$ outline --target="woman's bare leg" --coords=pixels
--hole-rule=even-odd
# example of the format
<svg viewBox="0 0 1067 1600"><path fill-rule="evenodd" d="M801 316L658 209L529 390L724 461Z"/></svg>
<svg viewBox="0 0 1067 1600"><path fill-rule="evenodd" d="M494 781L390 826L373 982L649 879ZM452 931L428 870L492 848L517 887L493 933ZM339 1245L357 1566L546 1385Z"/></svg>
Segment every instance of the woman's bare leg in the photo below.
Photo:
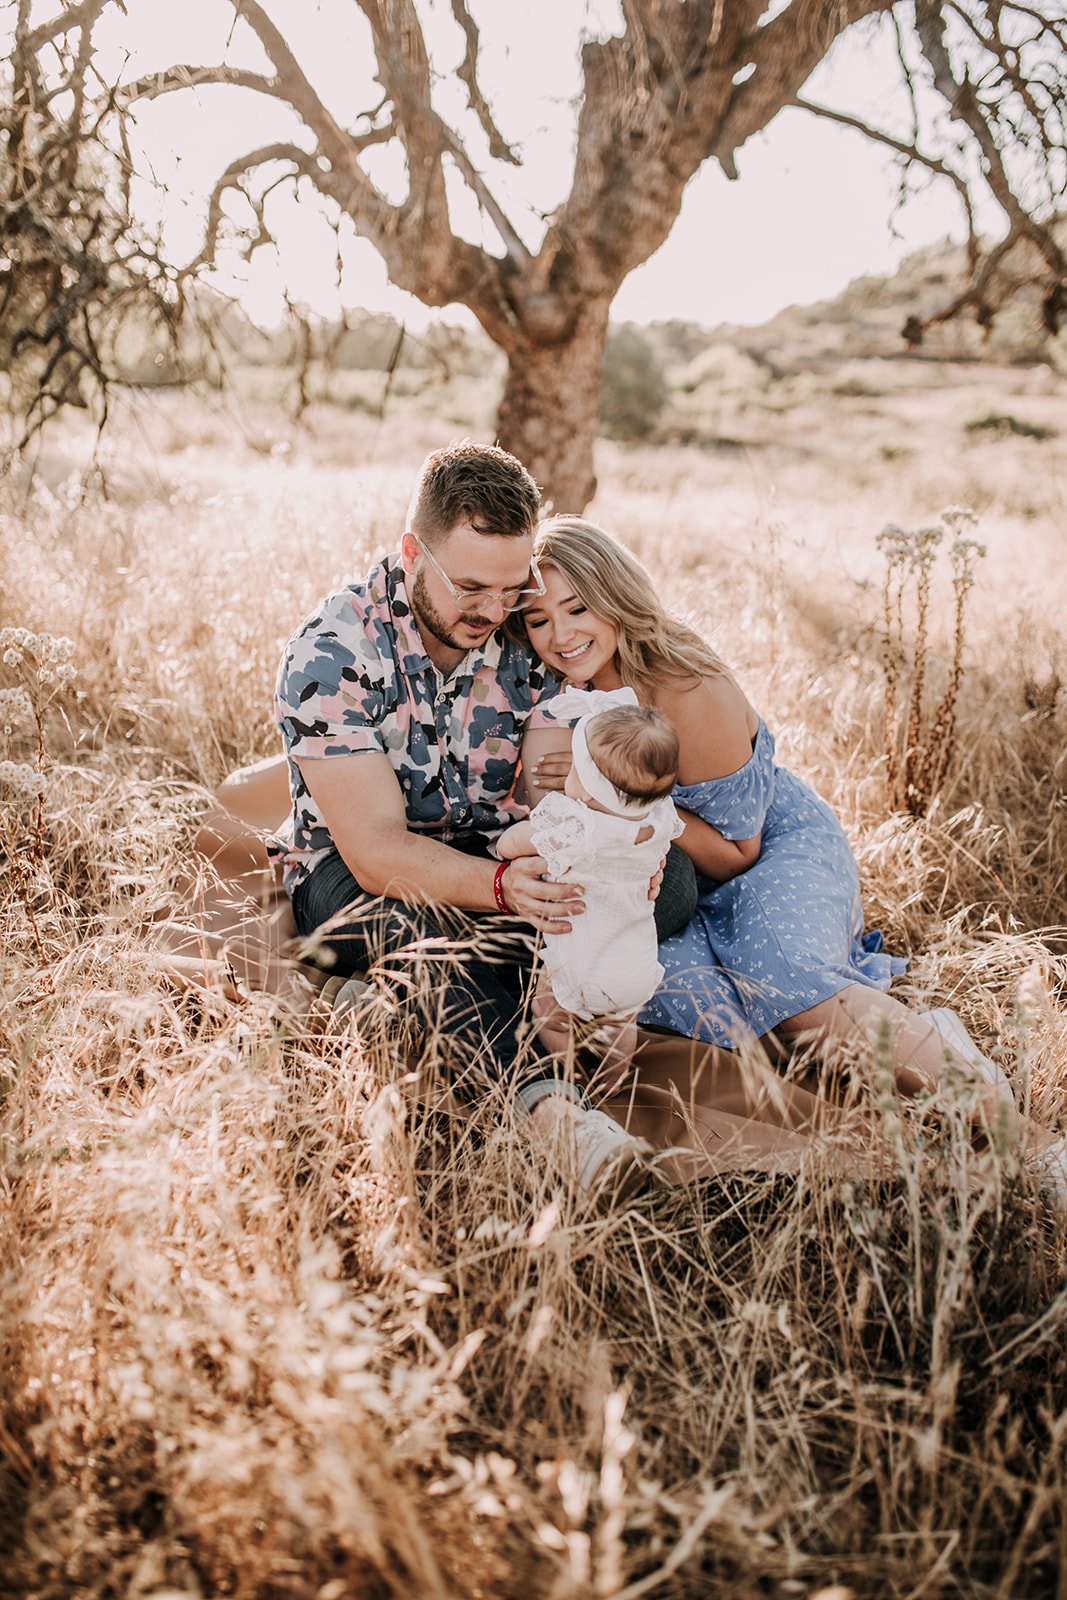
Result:
<svg viewBox="0 0 1067 1600"><path fill-rule="evenodd" d="M189 871L175 884L174 901L152 927L152 941L163 954L166 971L180 985L208 985L234 997L242 987L263 989L304 1004L304 991L308 986L296 965L281 954L283 945L296 934L288 901L270 867L264 837L282 824L289 806L288 769L284 757L275 757L237 771L221 783L195 837Z"/></svg>
<svg viewBox="0 0 1067 1600"><path fill-rule="evenodd" d="M637 1029L634 1019L619 1021L606 1017L597 1020L595 1046L599 1054L599 1064L591 1087L597 1094L612 1095L630 1066L637 1043ZM574 1015L559 1005L552 990L547 969L542 965L531 1004L531 1010L541 1042L550 1053L562 1063L573 1061L576 1044L581 1045L581 1037L576 1040ZM584 1030L593 1024L578 1025Z"/></svg>
<svg viewBox="0 0 1067 1600"><path fill-rule="evenodd" d="M936 1087L946 1065L946 1043L932 1023L886 993L854 983L827 1000L781 1023L777 1031L792 1043L804 1038L817 1043L853 1038L872 1040L887 1021L891 1030L896 1086L907 1096ZM1043 1154L1061 1146L1062 1136L1019 1115L999 1094L996 1086L985 1082L980 1093L983 1111L990 1124L998 1114L1011 1118L1024 1149L1039 1163Z"/></svg>
<svg viewBox="0 0 1067 1600"><path fill-rule="evenodd" d="M945 1060L943 1040L932 1024L889 995L861 984L850 984L830 998L782 1022L775 1031L792 1044L805 1040L818 1043L857 1038L865 1041L874 1038L884 1022L888 1022L891 1030L897 1087L905 1094L914 1095L923 1089L932 1089L943 1071Z"/></svg>
<svg viewBox="0 0 1067 1600"><path fill-rule="evenodd" d="M849 1141L845 1117L837 1106L782 1078L756 1052L734 1053L673 1034L655 1034L638 1029L638 1045L634 1060L635 1080L602 1105L616 1120L660 1150L671 1148L672 1156L659 1169L674 1178L710 1175L732 1170L795 1171L815 1149L815 1135L835 1135L831 1142L820 1141L820 1148L831 1163L851 1175L864 1171L868 1157L861 1137Z"/></svg>
<svg viewBox="0 0 1067 1600"><path fill-rule="evenodd" d="M235 878L269 867L264 837L282 826L290 806L288 764L284 756L277 756L241 769L227 777L217 790L194 842L195 854L213 863L221 878Z"/></svg>

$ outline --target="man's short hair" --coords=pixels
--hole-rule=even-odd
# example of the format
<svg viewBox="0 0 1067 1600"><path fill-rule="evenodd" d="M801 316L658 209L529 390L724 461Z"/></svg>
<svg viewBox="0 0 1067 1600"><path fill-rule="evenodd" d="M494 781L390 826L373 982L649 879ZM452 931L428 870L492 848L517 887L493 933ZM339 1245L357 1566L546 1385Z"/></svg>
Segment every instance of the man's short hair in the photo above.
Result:
<svg viewBox="0 0 1067 1600"><path fill-rule="evenodd" d="M532 477L516 458L498 446L479 445L468 439L454 442L430 454L423 463L409 509L407 523L409 530L431 545L439 542L465 521L478 533L501 536L527 536L535 532L540 506L540 493Z"/></svg>

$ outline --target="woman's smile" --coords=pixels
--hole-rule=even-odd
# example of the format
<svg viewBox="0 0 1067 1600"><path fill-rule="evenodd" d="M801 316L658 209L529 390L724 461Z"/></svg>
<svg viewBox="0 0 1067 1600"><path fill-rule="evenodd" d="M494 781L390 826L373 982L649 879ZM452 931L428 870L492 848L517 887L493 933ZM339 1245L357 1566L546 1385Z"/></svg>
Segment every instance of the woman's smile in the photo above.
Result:
<svg viewBox="0 0 1067 1600"><path fill-rule="evenodd" d="M546 593L523 615L530 643L548 666L575 683L595 682L598 687L615 687L620 681L615 660L619 634L613 624L591 612L574 593L571 583L556 569L550 566L541 571Z"/></svg>

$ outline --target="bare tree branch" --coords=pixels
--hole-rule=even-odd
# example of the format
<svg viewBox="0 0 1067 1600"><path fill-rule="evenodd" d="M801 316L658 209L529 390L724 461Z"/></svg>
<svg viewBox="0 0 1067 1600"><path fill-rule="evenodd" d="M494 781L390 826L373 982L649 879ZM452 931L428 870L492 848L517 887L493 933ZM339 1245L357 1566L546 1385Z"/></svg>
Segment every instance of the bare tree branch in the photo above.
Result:
<svg viewBox="0 0 1067 1600"><path fill-rule="evenodd" d="M484 98L477 80L477 64L479 45L479 32L464 0L451 0L452 15L465 33L465 52L463 61L457 69L457 76L467 87L470 106L474 111L489 141L490 155L495 159L504 160L515 166L521 166L521 160L502 137L492 116L491 110Z"/></svg>
<svg viewBox="0 0 1067 1600"><path fill-rule="evenodd" d="M427 228L433 219L441 218L450 238L440 157L447 151L499 235L510 260L519 271L529 263L531 253L471 161L460 140L432 107L429 63L420 21L411 0L389 0L385 7L376 0L356 0L371 24L379 67L378 78L394 106L394 117L408 160L412 200L420 205Z"/></svg>
<svg viewBox="0 0 1067 1600"><path fill-rule="evenodd" d="M980 326L989 327L994 317L987 298L997 268L1019 241L1019 235L1010 233L1005 239L997 243L987 254L978 273L964 289L943 305L925 314L909 316L902 330L902 336L910 346L915 347L922 343L925 332L931 327L954 319L965 309L974 309Z"/></svg>
<svg viewBox="0 0 1067 1600"><path fill-rule="evenodd" d="M177 63L164 70L144 75L121 85L117 92L118 99L125 104L154 99L163 95L207 84L219 84L242 87L276 98L285 98L278 80L245 69L222 64L215 66L183 64Z"/></svg>
<svg viewBox="0 0 1067 1600"><path fill-rule="evenodd" d="M749 42L749 58L756 70L735 92L728 112L708 152L716 158L728 177L736 178L735 152L751 135L765 127L773 114L770 108L793 100L839 34L864 17L891 10L895 0L841 0L830 6L822 0L795 0L759 29Z"/></svg>
<svg viewBox="0 0 1067 1600"><path fill-rule="evenodd" d="M873 142L882 144L904 157L907 162L921 165L934 174L947 178L955 187L966 217L969 240L976 241L973 210L969 189L964 178L938 158L927 156L913 143L902 141L854 116L806 100L798 96L788 103L811 114L855 129Z"/></svg>
<svg viewBox="0 0 1067 1600"><path fill-rule="evenodd" d="M26 48L35 53L45 44L73 30L87 25L91 27L111 0L82 0L81 4L69 7L53 19L29 31L25 37ZM114 0L124 16L126 12L123 0Z"/></svg>
<svg viewBox="0 0 1067 1600"><path fill-rule="evenodd" d="M222 200L227 190L238 189L251 204L251 197L241 188L240 181L246 174L263 165L274 162L290 162L299 174L309 177L316 160L313 156L290 143L281 142L258 148L232 161L216 181L209 198L204 243L198 255L189 265L188 271L194 272L201 266L214 267L218 233L223 219Z"/></svg>
<svg viewBox="0 0 1067 1600"><path fill-rule="evenodd" d="M975 138L982 156L985 182L1007 216L1010 233L1030 237L1060 282L1067 278L1067 260L1049 229L1036 221L1025 209L1013 191L1002 156L972 84L966 76L962 82L956 80L944 38L945 25L939 0L915 0L915 24L923 53L931 68L935 87L949 105L950 118L965 124Z"/></svg>
<svg viewBox="0 0 1067 1600"><path fill-rule="evenodd" d="M321 154L332 163L351 165L351 152L347 136L327 109L301 68L284 37L257 0L230 0L236 13L249 24L262 44L275 70L276 94L291 104L317 139Z"/></svg>

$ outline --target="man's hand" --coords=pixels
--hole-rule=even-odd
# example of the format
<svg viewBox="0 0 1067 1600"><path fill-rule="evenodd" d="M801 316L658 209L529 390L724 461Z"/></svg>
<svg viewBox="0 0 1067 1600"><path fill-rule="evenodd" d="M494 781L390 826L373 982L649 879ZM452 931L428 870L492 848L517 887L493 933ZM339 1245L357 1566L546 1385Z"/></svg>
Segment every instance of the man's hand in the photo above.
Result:
<svg viewBox="0 0 1067 1600"><path fill-rule="evenodd" d="M571 918L578 916L584 911L583 889L577 884L553 882L541 876L548 871L546 862L537 855L523 855L512 860L504 876L502 887L508 905L515 915L527 921L543 933L565 933L571 931Z"/></svg>
<svg viewBox="0 0 1067 1600"><path fill-rule="evenodd" d="M661 860L657 871L650 880L648 898L650 902L655 902L658 896L664 878L666 858L666 854Z"/></svg>

